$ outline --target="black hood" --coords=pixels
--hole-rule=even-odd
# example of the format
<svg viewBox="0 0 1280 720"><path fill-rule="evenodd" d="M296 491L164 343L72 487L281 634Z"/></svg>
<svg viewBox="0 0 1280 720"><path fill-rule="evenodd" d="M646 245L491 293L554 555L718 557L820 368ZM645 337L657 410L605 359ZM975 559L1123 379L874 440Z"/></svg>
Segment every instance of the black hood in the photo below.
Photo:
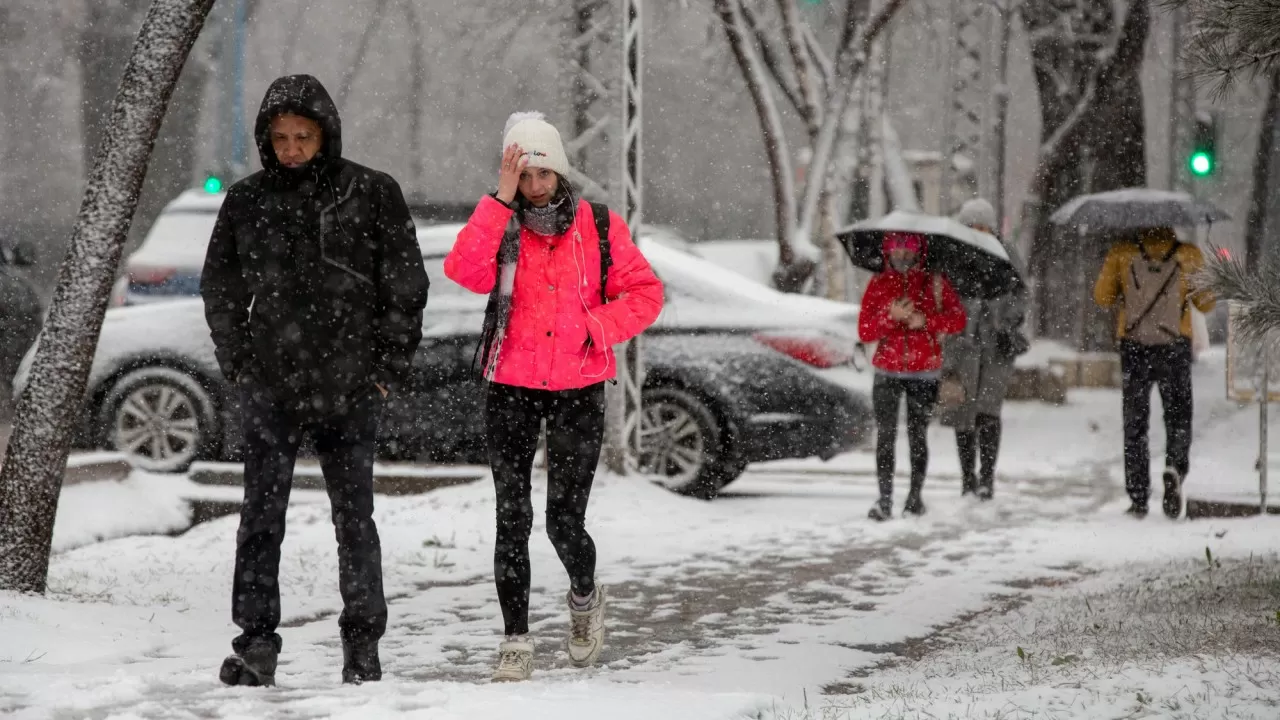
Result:
<svg viewBox="0 0 1280 720"><path fill-rule="evenodd" d="M337 108L329 94L318 79L310 75L301 74L281 77L274 81L266 92L257 116L254 134L263 168L272 173L279 174L286 170L277 159L270 140L270 124L272 119L283 114L293 114L309 118L319 123L324 133L319 157L323 160L340 158L342 153L341 123Z"/></svg>

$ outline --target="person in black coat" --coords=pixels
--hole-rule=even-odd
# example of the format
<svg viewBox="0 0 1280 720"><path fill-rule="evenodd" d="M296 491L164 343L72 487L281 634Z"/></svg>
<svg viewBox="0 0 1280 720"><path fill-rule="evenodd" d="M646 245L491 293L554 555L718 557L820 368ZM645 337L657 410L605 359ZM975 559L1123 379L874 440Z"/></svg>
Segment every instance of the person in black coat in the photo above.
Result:
<svg viewBox="0 0 1280 720"><path fill-rule="evenodd" d="M244 424L245 494L238 533L233 591L233 621L243 630L221 668L220 679L228 685L272 685L282 641L276 631L281 615L278 573L291 480L302 435L311 433L330 497L338 545L340 591L345 605L339 620L344 655L343 682L358 682L381 679L377 645L387 626L379 538L373 519L372 475L376 439L383 402L403 384L419 344L428 283L409 210L397 183L388 175L343 159L340 117L322 83L307 74L278 78L266 92L254 128L263 169L230 186L215 225L202 275L201 291L220 369L239 389Z"/></svg>

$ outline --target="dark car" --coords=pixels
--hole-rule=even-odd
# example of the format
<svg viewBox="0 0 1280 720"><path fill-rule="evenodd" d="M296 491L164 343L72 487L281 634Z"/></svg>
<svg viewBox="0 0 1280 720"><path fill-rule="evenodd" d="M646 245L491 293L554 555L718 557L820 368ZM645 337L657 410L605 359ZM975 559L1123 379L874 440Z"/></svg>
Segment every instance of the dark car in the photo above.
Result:
<svg viewBox="0 0 1280 720"><path fill-rule="evenodd" d="M851 359L857 306L783 295L668 246L642 241L641 248L666 286L667 304L658 322L641 338L645 371L642 399L640 471L659 476L673 489L707 498L740 475L748 462L811 456L828 458L862 443L870 432L870 411L865 396L819 376L814 370ZM183 471L196 459L236 459L241 441L238 402L220 374L198 297L113 309L107 314L90 378L82 444L126 451L140 467L157 471ZM419 240L433 289L424 318L424 336L408 386L389 400L384 420L383 457L484 464L483 389L471 369L486 297L466 292L443 277L441 262L459 228L455 224L420 229Z"/></svg>
<svg viewBox="0 0 1280 720"><path fill-rule="evenodd" d="M0 390L6 390L14 376L23 357L37 337L42 324L43 308L38 294L27 269L34 264L34 255L30 248L23 244L10 244L0 241ZM0 403L0 416L9 397L6 392L5 403Z"/></svg>

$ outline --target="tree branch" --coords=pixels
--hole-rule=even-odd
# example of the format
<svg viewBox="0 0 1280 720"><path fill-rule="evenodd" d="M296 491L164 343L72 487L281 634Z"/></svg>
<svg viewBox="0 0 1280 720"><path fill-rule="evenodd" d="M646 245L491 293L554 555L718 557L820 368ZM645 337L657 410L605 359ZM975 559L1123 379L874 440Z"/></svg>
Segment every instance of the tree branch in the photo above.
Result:
<svg viewBox="0 0 1280 720"><path fill-rule="evenodd" d="M803 28L804 38L808 51L815 65L819 71L819 78L821 82L820 97L827 97L835 74L831 59L826 54L811 27L806 23Z"/></svg>
<svg viewBox="0 0 1280 720"><path fill-rule="evenodd" d="M1146 0L1133 0L1123 22L1117 28L1108 47L1099 54L1099 61L1088 77L1084 91L1068 116L1041 146L1039 150L1040 163L1030 185L1030 196L1041 197L1045 186L1058 162L1061 149L1082 129L1083 121L1091 110L1100 86L1108 82L1121 67L1121 60L1128 58L1128 53L1120 52L1122 42L1131 29L1131 23L1147 21Z"/></svg>
<svg viewBox="0 0 1280 720"><path fill-rule="evenodd" d="M847 0L843 23L842 24L840 37L832 66L834 70L832 77L831 87L835 88L835 81L841 68L845 66L847 54L857 42L861 26L864 24L869 13L871 4L870 0Z"/></svg>
<svg viewBox="0 0 1280 720"><path fill-rule="evenodd" d="M1211 247L1207 253L1205 267L1193 280L1194 285L1202 291L1211 292L1217 300L1237 303L1237 311L1233 328L1247 344L1266 342L1273 330L1280 327L1280 264L1268 256L1256 270L1249 270L1241 261L1224 258L1216 248Z"/></svg>
<svg viewBox="0 0 1280 720"><path fill-rule="evenodd" d="M1187 10L1191 24L1196 29L1183 51L1194 69L1192 75L1202 79L1216 79L1214 94L1220 96L1228 92L1233 85L1237 74L1248 70L1255 78L1280 66L1280 3L1272 0L1167 0L1164 5Z"/></svg>
<svg viewBox="0 0 1280 720"><path fill-rule="evenodd" d="M895 15L905 4L907 0L889 0L856 36L850 47L856 50L843 81L843 87L837 87L835 95L829 98L823 124L815 141L800 212L798 236L806 239L812 232L817 215L820 196L825 188L827 171L842 119L850 101L857 80L865 68L873 44Z"/></svg>
<svg viewBox="0 0 1280 720"><path fill-rule="evenodd" d="M783 122L775 102L766 85L761 61L747 37L748 29L741 11L740 0L714 0L714 10L720 18L732 51L756 108L761 127L774 190L775 220L777 239L779 246L779 261L782 266L789 266L795 263L795 252L791 240L795 227L796 207L793 169L783 130Z"/></svg>
<svg viewBox="0 0 1280 720"><path fill-rule="evenodd" d="M738 7L747 27L760 49L760 57L766 69L793 108L803 117L804 113L803 102L797 90L790 79L786 75L777 52L759 24L753 11L744 3L739 0L732 0Z"/></svg>
<svg viewBox="0 0 1280 720"><path fill-rule="evenodd" d="M821 109L819 105L813 68L802 31L795 0L777 0L783 23L783 31L796 73L801 115L807 126L809 138L816 137L822 121Z"/></svg>

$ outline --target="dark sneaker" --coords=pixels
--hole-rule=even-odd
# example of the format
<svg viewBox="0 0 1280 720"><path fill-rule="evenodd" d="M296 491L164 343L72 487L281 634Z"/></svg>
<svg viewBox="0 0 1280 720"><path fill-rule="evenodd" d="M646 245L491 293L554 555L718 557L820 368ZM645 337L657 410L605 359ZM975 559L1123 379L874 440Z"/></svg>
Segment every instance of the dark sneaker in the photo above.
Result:
<svg viewBox="0 0 1280 720"><path fill-rule="evenodd" d="M1164 493L1162 503L1162 508L1165 515L1171 519L1178 519L1182 512L1182 505L1181 488L1182 480L1177 470L1167 469L1163 475Z"/></svg>
<svg viewBox="0 0 1280 720"><path fill-rule="evenodd" d="M993 485L988 483L983 483L978 486L976 493L979 500L984 501L989 501L993 499Z"/></svg>
<svg viewBox="0 0 1280 720"><path fill-rule="evenodd" d="M870 519L882 522L892 518L892 502L890 498L882 497L874 504L868 514Z"/></svg>
<svg viewBox="0 0 1280 720"><path fill-rule="evenodd" d="M978 493L978 482L976 477L972 475L965 475L962 480L962 497Z"/></svg>
<svg viewBox="0 0 1280 720"><path fill-rule="evenodd" d="M1148 506L1144 503L1133 502L1126 512L1126 514L1138 519L1142 519L1146 517L1148 513Z"/></svg>
<svg viewBox="0 0 1280 720"><path fill-rule="evenodd" d="M225 659L222 664L219 675L221 681L228 686L274 686L280 645L278 636L238 639L232 644L236 652Z"/></svg>
<svg viewBox="0 0 1280 720"><path fill-rule="evenodd" d="M921 516L925 514L926 508L918 492L910 492L905 503L903 512L910 515Z"/></svg>
<svg viewBox="0 0 1280 720"><path fill-rule="evenodd" d="M348 684L360 684L364 682L373 682L381 680L382 674L379 657L377 641L359 640L350 640L343 638L343 659L342 682Z"/></svg>

